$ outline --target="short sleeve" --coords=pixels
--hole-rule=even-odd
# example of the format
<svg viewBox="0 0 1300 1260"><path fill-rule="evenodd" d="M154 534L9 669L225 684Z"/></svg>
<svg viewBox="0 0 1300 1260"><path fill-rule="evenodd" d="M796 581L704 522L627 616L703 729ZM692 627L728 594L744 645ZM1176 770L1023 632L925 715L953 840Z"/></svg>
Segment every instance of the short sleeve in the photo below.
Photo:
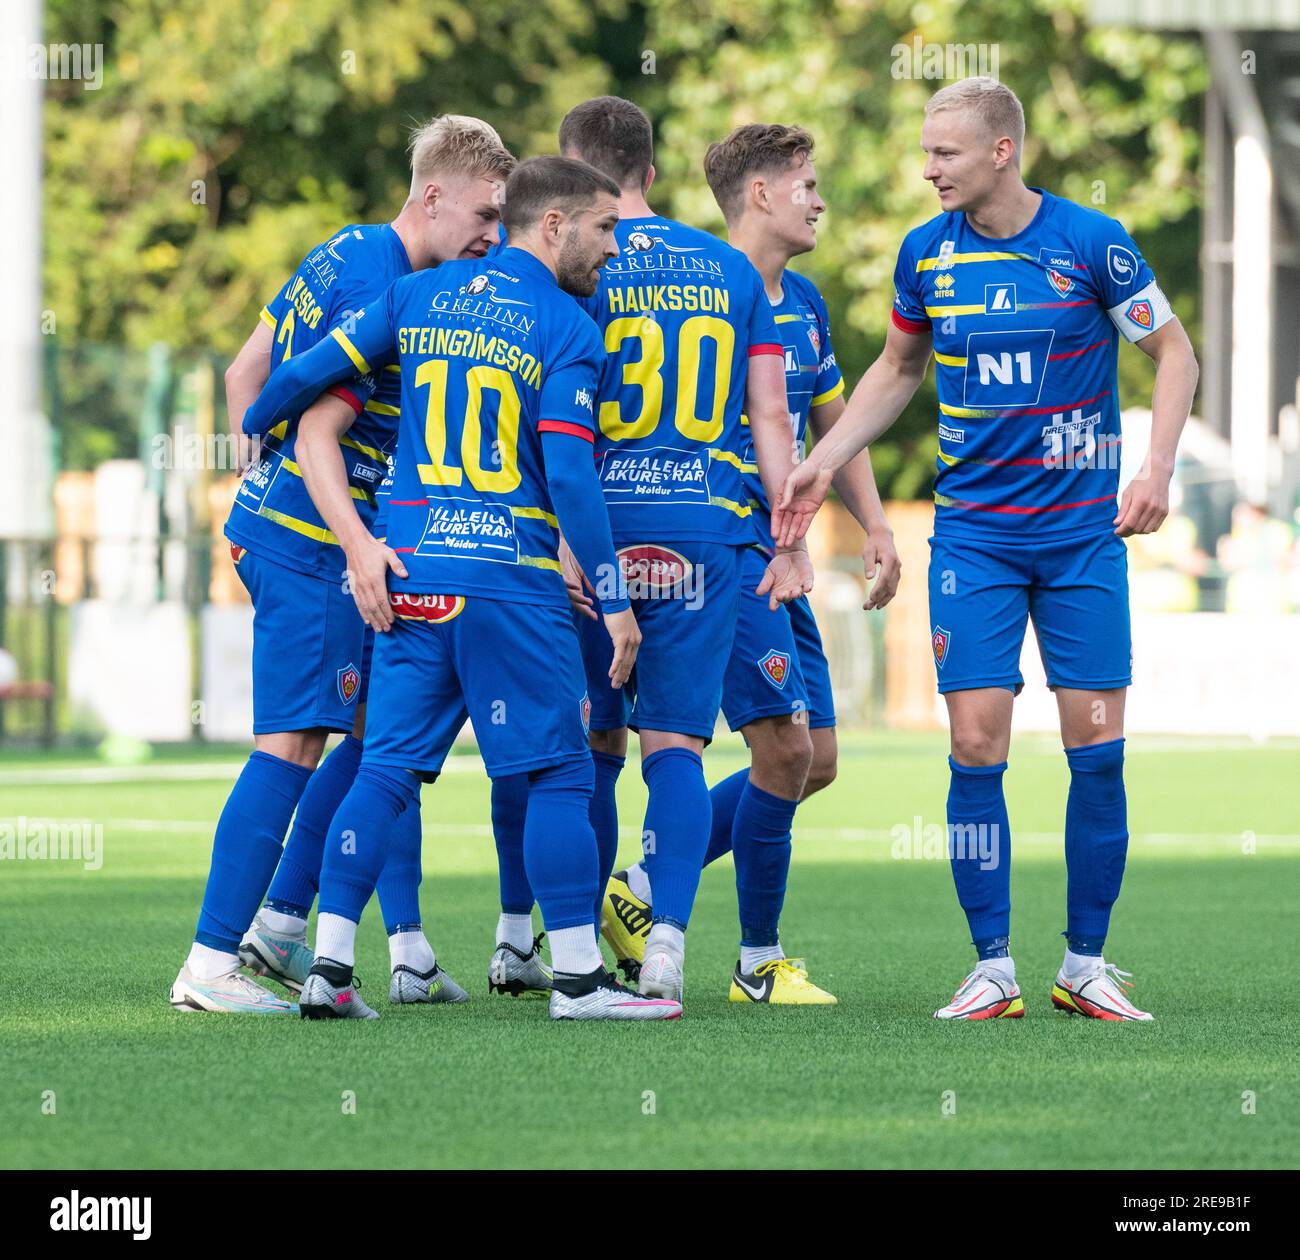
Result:
<svg viewBox="0 0 1300 1260"><path fill-rule="evenodd" d="M1102 305L1113 323L1127 340L1134 342L1142 339L1173 318L1173 311L1137 245L1118 221L1098 215L1099 226L1092 236L1088 265Z"/></svg>
<svg viewBox="0 0 1300 1260"><path fill-rule="evenodd" d="M604 346L595 325L586 315L575 309L560 355L543 377L538 416L538 431L564 433L595 443L595 408L601 371L604 359Z"/></svg>
<svg viewBox="0 0 1300 1260"><path fill-rule="evenodd" d="M931 329L918 282L910 236L905 238L899 252L894 275L895 297L891 317L894 326L907 333L916 334L929 333Z"/></svg>
<svg viewBox="0 0 1300 1260"><path fill-rule="evenodd" d="M844 392L843 378L837 363L831 339L829 315L824 299L819 294L814 309L818 317L819 349L820 359L810 406L815 407L826 404Z"/></svg>

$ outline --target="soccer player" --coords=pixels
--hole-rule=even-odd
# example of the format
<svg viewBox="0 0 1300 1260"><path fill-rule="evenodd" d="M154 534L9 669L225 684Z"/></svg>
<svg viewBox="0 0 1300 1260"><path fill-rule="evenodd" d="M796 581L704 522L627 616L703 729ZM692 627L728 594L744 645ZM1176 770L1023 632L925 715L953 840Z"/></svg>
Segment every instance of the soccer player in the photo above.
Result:
<svg viewBox="0 0 1300 1260"><path fill-rule="evenodd" d="M603 96L584 102L567 113L558 134L562 154L589 162L619 186L618 257L607 266L587 307L599 326L607 355L601 386L595 454L620 561L618 574L588 574L600 605L625 577L645 637L632 686L615 691L604 680L610 653L595 621L579 618L592 705L591 742L597 772L593 811L605 876L611 874L618 835L614 789L626 755L628 728L637 729L649 798L643 832L654 911L638 981L642 994L681 999L684 939L710 834L711 804L702 764L702 751L712 737L739 603L743 555L753 541L753 524L739 456L741 411L747 411L758 474L775 495L793 459L780 339L761 277L742 252L705 232L655 214L645 199L654 177L651 125L632 101ZM778 535L757 591L774 607L809 591L813 579L797 506Z"/></svg>
<svg viewBox="0 0 1300 1260"><path fill-rule="evenodd" d="M316 890L325 831L358 766L366 682L366 629L347 590L351 557L312 505L297 459L297 416L290 415L270 431L259 457L246 471L226 528L237 570L254 603L254 734L256 746L222 811L194 944L170 994L178 1009L286 1014L290 1005L238 973L241 960L297 991L312 961L306 938L307 914ZM410 197L392 224L350 225L313 250L271 303L226 376L230 421L235 431L270 370L351 322L363 305L394 279L448 258L483 256L499 237L499 190L514 161L491 128L477 119L446 115L414 133ZM441 971L419 924L420 828L418 802L412 802L380 888L395 975L390 995L400 1001L463 999L464 993ZM368 526L396 436L399 377L388 373L369 391L341 386L314 408L333 429L334 458L346 467L346 491ZM347 736L313 775L330 731ZM281 846L296 808L296 823L282 856ZM269 884L270 901L249 931Z"/></svg>
<svg viewBox="0 0 1300 1260"><path fill-rule="evenodd" d="M1025 185L1019 172L1025 117L1014 92L989 78L972 78L942 89L928 101L922 135L924 174L938 193L941 213L906 236L898 256L894 310L884 350L858 385L844 415L785 486L774 519L781 520L785 494L824 496L834 472L891 426L923 378L932 347L937 365L939 439L930 576L931 647L950 722L949 846L954 880L977 954L976 964L938 1019L1020 1017L1024 1007L1010 951L1010 836L1002 783L1009 746L1013 699L1023 683L1018 664L1028 616L1033 619L1050 686L1055 691L1071 781L1064 816L1068 880L1065 955L1051 994L1056 1007L1106 1020L1149 1020L1128 996L1125 975L1102 957L1111 911L1120 889L1127 848L1123 715L1131 664L1125 537L1155 531L1165 518L1176 446L1196 388L1197 366L1189 341L1136 245L1117 220ZM1116 368L1119 336L1138 345L1156 364L1150 449L1117 508L1120 430Z"/></svg>
<svg viewBox="0 0 1300 1260"><path fill-rule="evenodd" d="M590 702L557 550L560 528L587 572L611 572L617 561L592 459L596 395L603 354L597 329L569 294L590 294L614 246L618 186L592 168L561 158L534 158L516 168L506 186L505 221L511 245L488 262L458 261L397 281L345 331L280 367L245 417L245 428L262 426L353 372L371 376L396 362L402 377L401 429L389 513L389 541L408 573L388 577L394 627L376 638L370 725L357 778L330 825L321 880L317 955L299 1002L305 1017L374 1018L352 983L355 929L386 856L398 820L425 780L433 780L468 713L490 776L529 775L523 859L550 938L555 977L549 1012L556 1019L667 1019L681 1014L677 1002L644 998L623 988L604 970L594 929L598 853L588 817L593 772L585 732ZM609 683L620 688L632 669L641 636L626 596L604 607L604 629L611 641Z"/></svg>
<svg viewBox="0 0 1300 1260"><path fill-rule="evenodd" d="M828 785L836 774L837 746L829 669L812 610L806 596L774 609L754 591L773 552L768 500L747 440L741 454L756 541L744 553L739 614L721 704L731 730L741 732L751 753L751 769L737 772L712 788L712 829L705 865L733 850L741 925L741 955L728 993L732 1001L777 1004L834 1004L835 998L811 982L804 967L786 959L778 933L790 862L792 823L797 803ZM709 147L704 160L705 175L727 222L729 241L749 258L761 274L783 348L790 427L801 451L808 431L822 436L844 411L844 385L831 342L827 306L814 283L787 268L791 259L817 247L817 221L826 208L817 188L812 135L798 126L750 124ZM835 489L867 534L863 568L872 587L864 608L884 607L895 594L899 577L899 562L865 449L836 474ZM618 957L640 960L652 915L650 886L644 862L610 880L604 932Z"/></svg>

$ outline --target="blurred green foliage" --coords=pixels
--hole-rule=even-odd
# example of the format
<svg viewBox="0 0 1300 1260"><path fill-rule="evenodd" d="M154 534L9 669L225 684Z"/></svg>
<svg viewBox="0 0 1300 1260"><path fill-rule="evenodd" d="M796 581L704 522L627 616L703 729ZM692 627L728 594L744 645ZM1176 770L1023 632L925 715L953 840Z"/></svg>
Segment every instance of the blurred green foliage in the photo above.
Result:
<svg viewBox="0 0 1300 1260"><path fill-rule="evenodd" d="M866 368L884 339L897 245L908 228L934 215L938 205L921 176L919 120L937 81L896 76L899 44L979 44L1027 105L1026 179L1119 217L1134 234L1196 341L1202 98L1208 75L1196 41L1085 23L1084 0L482 0L56 0L48 0L46 39L104 44L104 85L90 93L74 82L50 82L46 116L46 298L65 337L142 348L156 341L231 355L253 327L257 311L311 246L346 222L389 219L406 195L405 139L411 124L446 110L485 116L519 155L553 151L557 124L568 107L593 93L614 92L641 103L656 123L658 178L651 200L658 210L711 228L722 224L700 172L706 146L738 123L797 120L816 135L819 188L829 203L818 251L798 264L824 288L833 316L839 360L851 382ZM884 491L900 498L927 494L936 442L933 387L927 385L873 456ZM1148 403L1152 374L1144 355L1121 354L1121 395L1124 405Z"/></svg>

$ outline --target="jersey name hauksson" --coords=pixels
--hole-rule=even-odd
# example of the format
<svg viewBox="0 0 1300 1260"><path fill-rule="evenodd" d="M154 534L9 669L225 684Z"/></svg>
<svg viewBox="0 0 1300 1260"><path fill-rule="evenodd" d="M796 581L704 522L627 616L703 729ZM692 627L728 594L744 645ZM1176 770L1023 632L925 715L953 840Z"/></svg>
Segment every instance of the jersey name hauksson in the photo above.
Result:
<svg viewBox="0 0 1300 1260"><path fill-rule="evenodd" d="M615 542L694 540L744 545L753 542L751 508L741 472L741 421L750 355L781 352L780 341L760 276L745 255L711 234L656 215L621 220L614 231L621 252L604 267L595 296L582 302L599 326L607 354L601 382L595 455Z"/></svg>

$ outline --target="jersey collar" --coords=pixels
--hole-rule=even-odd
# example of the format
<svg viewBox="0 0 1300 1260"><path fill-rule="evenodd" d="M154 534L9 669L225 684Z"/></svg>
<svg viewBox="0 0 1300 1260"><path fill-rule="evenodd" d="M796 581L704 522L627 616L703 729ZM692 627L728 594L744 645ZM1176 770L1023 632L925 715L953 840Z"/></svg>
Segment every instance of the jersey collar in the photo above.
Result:
<svg viewBox="0 0 1300 1260"><path fill-rule="evenodd" d="M1033 218L1019 233L1007 238L995 238L984 236L971 225L964 212L960 216L962 225L965 231L978 241L986 243L992 248L1002 251L1009 250L1013 245L1021 242L1039 230L1050 209L1050 205L1055 199L1044 189L1031 186L1028 190L1040 194L1040 203Z"/></svg>

